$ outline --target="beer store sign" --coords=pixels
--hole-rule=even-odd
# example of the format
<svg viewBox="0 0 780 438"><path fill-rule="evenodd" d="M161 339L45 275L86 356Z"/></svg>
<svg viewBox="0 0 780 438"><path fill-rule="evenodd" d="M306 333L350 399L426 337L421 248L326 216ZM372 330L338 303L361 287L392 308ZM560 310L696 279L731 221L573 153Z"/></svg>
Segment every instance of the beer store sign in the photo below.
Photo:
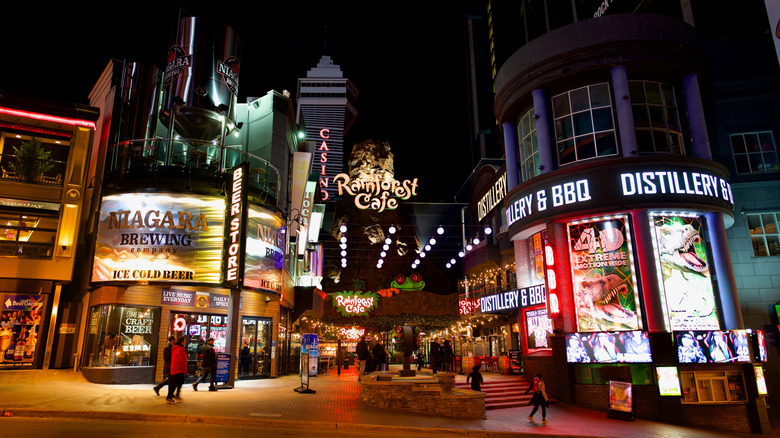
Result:
<svg viewBox="0 0 780 438"><path fill-rule="evenodd" d="M535 178L532 184L524 184L512 194L506 205L506 219L511 231L561 215L591 211L616 210L633 208L674 207L698 208L718 211L731 215L734 201L725 168L714 163L712 168L689 165L688 160L676 159L681 163L673 165L662 165L656 161L631 159L623 164L612 162L594 167L584 167L576 171L567 172L548 178L544 176Z"/></svg>

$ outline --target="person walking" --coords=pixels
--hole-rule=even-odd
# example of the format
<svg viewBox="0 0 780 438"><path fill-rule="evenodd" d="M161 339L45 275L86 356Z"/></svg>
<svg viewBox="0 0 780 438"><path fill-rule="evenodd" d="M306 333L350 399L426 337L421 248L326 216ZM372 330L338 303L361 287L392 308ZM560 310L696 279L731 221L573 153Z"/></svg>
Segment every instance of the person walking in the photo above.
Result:
<svg viewBox="0 0 780 438"><path fill-rule="evenodd" d="M185 336L179 336L176 341L171 350L171 376L168 381L168 394L166 398L166 403L174 403L182 401L178 394L179 394L187 372L187 353L184 346Z"/></svg>
<svg viewBox="0 0 780 438"><path fill-rule="evenodd" d="M446 339L443 344L443 359L444 371L449 372L454 372L454 353L452 343L450 339Z"/></svg>
<svg viewBox="0 0 780 438"><path fill-rule="evenodd" d="M214 342L214 338L208 338L203 348L202 353L203 356L202 363L203 372L199 378L192 384L194 391L198 391L197 387L200 382L205 380L205 378L209 375L210 381L209 391L217 391L215 384L217 359L216 358L216 354L213 347Z"/></svg>
<svg viewBox="0 0 780 438"><path fill-rule="evenodd" d="M381 340L378 340L372 350L372 355L378 371L387 371L386 363L387 365L387 354L384 347L381 342Z"/></svg>
<svg viewBox="0 0 780 438"><path fill-rule="evenodd" d="M471 382L471 386L472 390L477 391L481 391L481 385L484 381L482 374L480 372L480 365L474 365L471 373L467 377L467 383Z"/></svg>
<svg viewBox="0 0 780 438"><path fill-rule="evenodd" d="M436 374L440 366L441 347L439 343L439 339L437 336L430 345L430 359L432 371L433 374Z"/></svg>
<svg viewBox="0 0 780 438"><path fill-rule="evenodd" d="M534 407L528 418L531 423L535 422L533 416L541 405L543 418L542 423L546 424L550 422L546 418L546 408L548 404L548 397L545 388L545 384L540 373L534 377L533 385L526 390L525 394L528 394L529 391L533 390L533 395L529 404L533 402Z"/></svg>
<svg viewBox="0 0 780 438"><path fill-rule="evenodd" d="M356 351L357 357L359 361L359 370L358 381L362 381L361 380L365 372L366 365L366 361L369 355L369 351L367 343L365 339L365 334L360 339L356 346Z"/></svg>
<svg viewBox="0 0 780 438"><path fill-rule="evenodd" d="M160 389L168 383L171 376L171 349L175 342L176 338L175 336L171 336L168 338L168 342L163 352L164 363L163 376L163 381L156 385L155 385L153 389L158 396L160 395Z"/></svg>

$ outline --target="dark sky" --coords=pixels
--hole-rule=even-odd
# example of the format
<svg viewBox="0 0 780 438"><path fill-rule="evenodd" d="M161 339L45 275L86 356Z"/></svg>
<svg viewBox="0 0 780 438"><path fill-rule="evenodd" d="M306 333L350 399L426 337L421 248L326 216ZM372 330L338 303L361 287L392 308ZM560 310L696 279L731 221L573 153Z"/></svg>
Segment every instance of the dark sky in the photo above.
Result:
<svg viewBox="0 0 780 438"><path fill-rule="evenodd" d="M468 120L463 32L465 13L457 2L443 10L419 1L416 8L405 8L394 2L308 2L253 2L247 9L242 2L186 2L185 10L189 15L214 17L233 27L242 38L241 71L238 100L262 96L270 90L290 90L294 97L298 78L314 67L323 54L329 55L359 90L358 117L344 144L348 151L354 143L369 139L388 141L395 156L396 179L420 178L420 201L450 201L469 173ZM121 6L106 7L109 2L47 2L15 1L3 6L3 23L0 27L0 89L19 97L45 98L64 103L88 103L88 94L110 58L152 63L162 67L180 11L178 4L157 0L120 2Z"/></svg>

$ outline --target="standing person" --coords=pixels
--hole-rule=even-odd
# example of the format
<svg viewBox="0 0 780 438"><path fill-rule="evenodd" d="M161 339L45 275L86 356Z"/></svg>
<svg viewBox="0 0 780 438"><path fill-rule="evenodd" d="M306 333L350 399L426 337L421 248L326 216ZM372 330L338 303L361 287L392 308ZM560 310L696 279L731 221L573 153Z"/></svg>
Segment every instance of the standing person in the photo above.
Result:
<svg viewBox="0 0 780 438"><path fill-rule="evenodd" d="M453 371L454 354L451 339L446 339L443 344L443 357L444 371L451 372Z"/></svg>
<svg viewBox="0 0 780 438"><path fill-rule="evenodd" d="M535 422L533 416L541 405L543 418L542 423L546 424L549 423L546 417L546 408L548 404L548 399L545 388L545 384L540 373L534 377L533 385L529 387L525 394L526 394L533 389L533 395L531 401L535 406L528 417L530 422Z"/></svg>
<svg viewBox="0 0 780 438"><path fill-rule="evenodd" d="M361 381L362 377L365 373L366 361L369 355L368 345L365 339L365 334L360 339L356 346L356 351L357 357L359 361L359 370L358 381Z"/></svg>
<svg viewBox="0 0 780 438"><path fill-rule="evenodd" d="M210 382L209 391L217 391L215 384L216 370L217 361L215 352L213 346L214 342L214 338L208 338L203 348L202 353L203 356L202 363L203 372L199 378L192 384L194 391L198 391L197 387L200 382L205 380L206 376L210 376Z"/></svg>
<svg viewBox="0 0 780 438"><path fill-rule="evenodd" d="M174 396L174 394L180 394L179 393L187 372L187 353L184 346L185 336L179 336L176 341L171 350L171 376L168 381L168 394L166 398L166 403L175 403L182 400L178 395Z"/></svg>
<svg viewBox="0 0 780 438"><path fill-rule="evenodd" d="M439 339L437 336L430 345L430 358L431 366L433 374L436 374L439 368L440 364L441 347L439 343Z"/></svg>
<svg viewBox="0 0 780 438"><path fill-rule="evenodd" d="M169 336L167 345L164 349L163 354L164 360L163 381L157 385L153 388L158 397L160 389L168 383L171 377L171 351L176 339L176 336Z"/></svg>
<svg viewBox="0 0 780 438"><path fill-rule="evenodd" d="M474 365L471 373L467 377L467 383L471 382L471 386L472 390L477 391L481 391L481 385L484 381L483 377L480 372L480 365Z"/></svg>
<svg viewBox="0 0 780 438"><path fill-rule="evenodd" d="M387 353L386 355L385 349L380 340L378 340L372 350L372 355L378 371L386 371Z"/></svg>
<svg viewBox="0 0 780 438"><path fill-rule="evenodd" d="M424 347L421 346L419 350L417 351L416 356L417 367L417 371L421 371L425 361L425 358Z"/></svg>

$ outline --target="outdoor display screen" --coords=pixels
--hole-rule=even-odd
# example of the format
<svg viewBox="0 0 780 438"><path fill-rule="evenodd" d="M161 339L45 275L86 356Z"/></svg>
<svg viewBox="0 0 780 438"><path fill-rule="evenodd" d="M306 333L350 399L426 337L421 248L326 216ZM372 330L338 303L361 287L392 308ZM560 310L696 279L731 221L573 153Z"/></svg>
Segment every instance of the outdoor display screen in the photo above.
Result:
<svg viewBox="0 0 780 438"><path fill-rule="evenodd" d="M677 367L660 367L656 367L656 373L660 396L681 396L682 394Z"/></svg>
<svg viewBox="0 0 780 438"><path fill-rule="evenodd" d="M713 330L711 331L696 331L674 332L674 336L679 363L720 363L751 362L747 334L744 330L725 331Z"/></svg>
<svg viewBox="0 0 780 438"><path fill-rule="evenodd" d="M636 288L628 218L622 215L612 217L568 223L569 248L571 263L572 282L577 323L577 331L582 332L634 330L642 329Z"/></svg>
<svg viewBox="0 0 780 438"><path fill-rule="evenodd" d="M525 311L526 328L528 349L550 348L550 344L549 340L553 333L552 321L548 317L546 307L536 309L530 309Z"/></svg>
<svg viewBox="0 0 780 438"><path fill-rule="evenodd" d="M647 332L640 331L624 332L575 333L566 335L567 362L572 363L652 363L652 357L649 339Z"/></svg>
<svg viewBox="0 0 780 438"><path fill-rule="evenodd" d="M666 314L672 331L693 330L716 330L720 328L703 234L701 219L695 216L691 217L656 215L651 215L651 225L655 236L654 243L659 283L663 287Z"/></svg>
<svg viewBox="0 0 780 438"><path fill-rule="evenodd" d="M246 251L244 273L244 285L252 288L269 290L281 293L281 279L284 256L283 250L284 244L284 228L282 219L257 207L250 206L248 213Z"/></svg>
<svg viewBox="0 0 780 438"><path fill-rule="evenodd" d="M104 197L102 201L97 232L92 281L136 281L220 283L220 271L224 240L225 199L208 196L188 196L180 194L140 193L129 193Z"/></svg>
<svg viewBox="0 0 780 438"><path fill-rule="evenodd" d="M765 362L768 360L764 334L762 330L757 330L755 333L757 357L758 361Z"/></svg>

